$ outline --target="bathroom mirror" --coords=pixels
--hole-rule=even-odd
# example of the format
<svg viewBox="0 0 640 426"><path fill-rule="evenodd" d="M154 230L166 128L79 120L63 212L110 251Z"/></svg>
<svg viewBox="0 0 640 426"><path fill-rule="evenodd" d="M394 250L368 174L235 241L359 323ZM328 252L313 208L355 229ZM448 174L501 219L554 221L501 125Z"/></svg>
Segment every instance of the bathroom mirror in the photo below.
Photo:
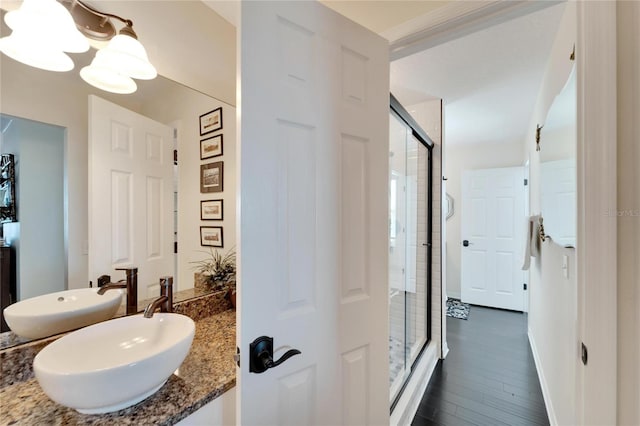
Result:
<svg viewBox="0 0 640 426"><path fill-rule="evenodd" d="M8 153L17 146L25 147L28 139L45 140L35 135L46 135L46 144L27 148L31 153L16 155L17 175L31 178L17 183L18 222L2 224L2 235L9 244L17 240L17 300L68 289L88 287L91 280L96 287L97 276L89 276L88 259L89 248L88 191L89 174L87 141L89 116L88 95L94 95L176 129L175 143L181 156L175 169L173 230L178 231L178 209L182 220L190 221L191 226L174 237L178 251L173 263L175 290L182 294L173 300L178 301L204 294L194 289L194 262L207 257L207 248L201 246L199 238L200 200L211 198L199 192L200 138L198 116L220 107L225 108L224 139L224 159L226 163L225 192L214 198L233 195L233 165L234 161L233 108L212 97L160 76L152 81L137 80L138 91L130 95L114 95L89 86L78 76L78 71L92 60L96 52L91 50L84 54L73 54L75 69L67 73L49 72L26 66L3 56L1 64L0 109L3 124L1 148ZM224 253L232 247L235 215L233 200L225 203L224 221L215 222L226 229ZM21 193L33 193L39 207L43 205L43 197L47 197L46 208L30 208L29 199L21 199ZM157 294L149 286L149 291L139 291L138 300L142 301ZM26 251L26 239L29 233L38 244ZM113 283L125 277L114 272L112 276ZM2 19L2 37L9 32ZM35 159L37 163L26 162L27 157ZM37 225L26 225L28 220ZM31 192L29 185L36 190Z"/></svg>
<svg viewBox="0 0 640 426"><path fill-rule="evenodd" d="M540 143L540 163L541 213L544 220L544 227L546 235L555 243L567 247L576 247L576 225L577 207L576 203L577 185L576 169L577 115L576 69L574 65L564 86L551 105L541 132Z"/></svg>

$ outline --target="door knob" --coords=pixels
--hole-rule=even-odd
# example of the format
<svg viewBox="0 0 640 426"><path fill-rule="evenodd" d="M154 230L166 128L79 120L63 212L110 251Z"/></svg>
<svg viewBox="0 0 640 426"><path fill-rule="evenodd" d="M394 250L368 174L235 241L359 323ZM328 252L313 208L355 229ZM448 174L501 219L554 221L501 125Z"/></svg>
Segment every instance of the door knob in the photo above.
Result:
<svg viewBox="0 0 640 426"><path fill-rule="evenodd" d="M288 351L280 358L276 361L273 360L273 337L261 336L254 340L250 345L250 372L257 373L262 373L271 368L277 367L285 361L295 355L302 354L298 349L292 349Z"/></svg>
<svg viewBox="0 0 640 426"><path fill-rule="evenodd" d="M469 247L467 246L472 245L472 243L471 243L467 240L463 240L463 246L465 247Z"/></svg>

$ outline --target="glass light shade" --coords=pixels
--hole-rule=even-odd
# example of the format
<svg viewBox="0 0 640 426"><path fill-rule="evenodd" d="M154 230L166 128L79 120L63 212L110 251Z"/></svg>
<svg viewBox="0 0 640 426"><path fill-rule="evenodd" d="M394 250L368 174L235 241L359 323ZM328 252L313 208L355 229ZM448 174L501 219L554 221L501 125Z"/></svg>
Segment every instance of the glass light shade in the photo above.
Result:
<svg viewBox="0 0 640 426"><path fill-rule="evenodd" d="M0 51L15 60L30 66L50 71L63 72L69 71L74 68L74 64L70 57L62 51L45 48L41 45L33 42L31 38L23 36L20 31L15 30L11 35L0 39Z"/></svg>
<svg viewBox="0 0 640 426"><path fill-rule="evenodd" d="M98 51L96 57L109 64L110 68L117 69L119 73L129 76L133 78L147 80L155 78L158 74L155 68L149 61L146 51L140 42L134 38L123 34L119 34L114 37L105 48Z"/></svg>
<svg viewBox="0 0 640 426"><path fill-rule="evenodd" d="M27 34L45 48L74 53L86 52L89 48L88 41L78 30L73 19L67 9L55 0L25 0L19 9L9 12L5 16L5 22L12 30Z"/></svg>
<svg viewBox="0 0 640 426"><path fill-rule="evenodd" d="M82 68L80 74L82 79L89 84L99 89L113 93L122 94L129 94L137 91L137 86L134 80L128 76L120 73L115 70L109 65L96 56L90 65Z"/></svg>

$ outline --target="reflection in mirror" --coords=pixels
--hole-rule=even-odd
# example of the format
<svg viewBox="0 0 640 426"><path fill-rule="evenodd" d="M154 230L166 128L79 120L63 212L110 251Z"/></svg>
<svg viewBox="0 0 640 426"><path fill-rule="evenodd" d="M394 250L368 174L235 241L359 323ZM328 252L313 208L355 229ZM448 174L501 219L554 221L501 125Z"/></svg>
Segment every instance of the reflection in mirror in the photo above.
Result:
<svg viewBox="0 0 640 426"><path fill-rule="evenodd" d="M576 71L574 66L565 85L562 90L556 97L550 108L541 134L540 151L541 199L541 209L544 220L545 233L555 242L566 247L576 247L576 219L577 213L576 196L577 192L576 163L577 124L576 115Z"/></svg>
<svg viewBox="0 0 640 426"><path fill-rule="evenodd" d="M164 259L161 274L174 276L175 302L201 295L194 290L193 267L190 263L202 259L199 235L200 201L212 198L199 192L200 139L198 117L202 114L224 106L226 121L223 129L209 136L225 133L224 156L215 159L226 161L225 193L215 198L223 198L234 193L233 167L235 160L233 125L234 108L213 98L160 76L154 80L138 82L138 91L130 95L117 95L103 92L84 83L76 73L54 73L33 68L2 57L1 89L2 137L0 145L3 154L14 154L16 161L16 197L18 215L16 223L2 223L2 235L15 257L15 291L11 302L64 290L96 286L97 277L106 273L113 283L125 277L117 268L127 266L140 266L138 295L139 307L159 294L159 271L138 265L140 256L120 259L108 259L106 268L91 268L89 259L101 248L107 247L106 256L120 255L134 246L157 248L156 242L171 251ZM99 243L91 243L91 236L99 230L92 227L90 200L97 201L93 207L111 212L110 197L99 191L91 192L90 183L95 177L89 164L91 116L89 99L93 95L141 117L147 117L171 129L167 149L157 152L158 140L142 139L143 154L169 162L169 191L161 195L170 205L169 215L163 218L164 235L149 234L140 241L131 240L131 247L113 247L114 238L128 234L128 229L111 227ZM225 250L234 245L235 203L229 199L225 205L224 219L214 223L225 227ZM79 69L90 62L96 52L90 51L84 54L74 55L75 69ZM180 168L174 164L174 148L180 152ZM159 229L156 224L143 221L146 229ZM0 348L8 346L6 336L0 339ZM134 208L132 215L144 214L144 209ZM181 250L174 255L174 244Z"/></svg>
<svg viewBox="0 0 640 426"><path fill-rule="evenodd" d="M18 219L16 217L15 186L15 157L11 154L0 154L0 223L9 222L14 222ZM11 125L11 120L5 120L3 116L1 119L2 132L4 133L4 129Z"/></svg>

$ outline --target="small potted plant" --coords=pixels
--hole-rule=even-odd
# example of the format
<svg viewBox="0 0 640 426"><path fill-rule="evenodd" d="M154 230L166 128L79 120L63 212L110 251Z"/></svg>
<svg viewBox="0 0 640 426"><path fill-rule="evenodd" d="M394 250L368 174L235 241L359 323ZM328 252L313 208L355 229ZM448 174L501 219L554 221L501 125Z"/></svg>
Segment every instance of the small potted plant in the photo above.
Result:
<svg viewBox="0 0 640 426"><path fill-rule="evenodd" d="M228 290L227 298L235 305L235 288L236 266L236 254L234 249L229 250L226 254L222 254L217 250L211 249L208 252L204 251L208 256L204 259L192 262L196 271L194 275L195 287L196 289L205 291Z"/></svg>

